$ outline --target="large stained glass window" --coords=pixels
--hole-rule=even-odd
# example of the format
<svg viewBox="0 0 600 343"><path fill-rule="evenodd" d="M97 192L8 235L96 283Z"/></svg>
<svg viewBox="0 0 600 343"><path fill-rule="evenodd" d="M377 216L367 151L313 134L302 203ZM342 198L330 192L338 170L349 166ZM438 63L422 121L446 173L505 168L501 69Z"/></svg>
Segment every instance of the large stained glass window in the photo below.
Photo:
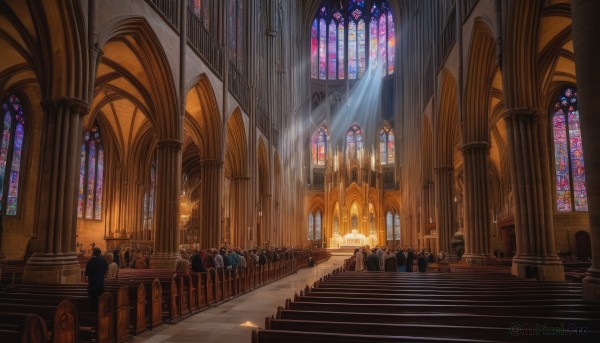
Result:
<svg viewBox="0 0 600 343"><path fill-rule="evenodd" d="M313 240L314 238L314 217L312 213L310 213L308 217L308 240Z"/></svg>
<svg viewBox="0 0 600 343"><path fill-rule="evenodd" d="M246 40L245 36L246 32L246 15L245 0L229 0L228 19L227 25L228 25L229 58L235 65L240 72L245 73L245 61L244 56L246 55L245 48L245 44Z"/></svg>
<svg viewBox="0 0 600 343"><path fill-rule="evenodd" d="M316 79L327 80L360 79L365 73L369 64L373 69L378 63L382 63L382 71L385 76L394 73L395 55L395 33L392 12L385 0L379 0L369 1L370 11L365 1L345 0L332 2L327 2L320 7L311 24L311 78ZM345 59L346 52L348 57Z"/></svg>
<svg viewBox="0 0 600 343"><path fill-rule="evenodd" d="M81 148L80 181L77 213L79 218L91 219L102 220L102 204L103 183L105 156L104 149L100 132L96 125L91 130L85 133L83 143Z"/></svg>
<svg viewBox="0 0 600 343"><path fill-rule="evenodd" d="M380 161L382 165L389 164L394 164L395 160L395 146L394 135L393 131L390 127L386 125L380 131L379 141L380 157Z"/></svg>
<svg viewBox="0 0 600 343"><path fill-rule="evenodd" d="M358 125L354 124L350 128L347 133L346 141L347 145L347 155L348 159L356 159L362 151L364 147L364 142L363 131Z"/></svg>
<svg viewBox="0 0 600 343"><path fill-rule="evenodd" d="M320 165L324 166L326 162L327 141L328 135L328 129L324 126L320 126L314 133L312 137L311 144L311 160L314 165Z"/></svg>
<svg viewBox="0 0 600 343"><path fill-rule="evenodd" d="M397 212L388 211L386 214L386 239L389 241L393 241L400 242L400 218Z"/></svg>
<svg viewBox="0 0 600 343"><path fill-rule="evenodd" d="M317 211L317 212L315 216L315 224L314 239L316 240L320 240L321 238L322 220L322 216L320 211Z"/></svg>
<svg viewBox="0 0 600 343"><path fill-rule="evenodd" d="M568 87L561 92L554 107L552 120L553 121L555 159L556 185L556 204L558 212L579 211L588 211L584 163L576 89L572 87Z"/></svg>
<svg viewBox="0 0 600 343"><path fill-rule="evenodd" d="M1 148L0 155L0 208L7 216L16 215L17 211L19 195L19 184L21 163L23 154L23 149L25 129L25 118L21 101L19 97L15 95L11 95L2 103L3 123L3 127Z"/></svg>

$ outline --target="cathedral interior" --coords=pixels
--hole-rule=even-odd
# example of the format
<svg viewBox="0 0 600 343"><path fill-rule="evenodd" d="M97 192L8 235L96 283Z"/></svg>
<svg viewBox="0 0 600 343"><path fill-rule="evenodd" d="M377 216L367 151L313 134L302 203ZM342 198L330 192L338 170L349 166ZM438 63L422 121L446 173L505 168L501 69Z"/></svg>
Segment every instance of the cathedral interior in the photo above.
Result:
<svg viewBox="0 0 600 343"><path fill-rule="evenodd" d="M483 267L503 264L517 279L528 279L532 267L539 283L564 281L571 264L583 265L582 298L600 302L600 138L597 134L600 83L599 6L596 1L569 0L79 0L0 0L0 102L4 119L0 158L0 265L21 264L23 284L65 284L82 282L81 264L97 246L104 252L125 247L151 256L148 269L173 269L182 252L196 249L286 247L348 252L359 246L403 248L462 259L460 264Z"/></svg>

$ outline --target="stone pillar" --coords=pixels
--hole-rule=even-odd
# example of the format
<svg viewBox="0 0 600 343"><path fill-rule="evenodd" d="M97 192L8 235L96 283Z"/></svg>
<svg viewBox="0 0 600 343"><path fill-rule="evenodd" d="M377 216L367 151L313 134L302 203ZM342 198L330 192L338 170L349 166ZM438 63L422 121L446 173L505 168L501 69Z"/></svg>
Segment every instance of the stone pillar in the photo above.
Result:
<svg viewBox="0 0 600 343"><path fill-rule="evenodd" d="M157 168L155 202L154 249L150 262L152 268L169 269L174 269L176 260L180 257L179 248L180 199L181 191L182 157L181 142L177 140L162 140L158 142L157 151Z"/></svg>
<svg viewBox="0 0 600 343"><path fill-rule="evenodd" d="M220 218L220 207L222 203L221 194L221 179L220 175L223 171L223 162L215 160L205 160L201 162L202 198L202 205L201 216L202 214L201 238L200 245L206 248L219 248L220 244L220 234L222 226L222 218Z"/></svg>
<svg viewBox="0 0 600 343"><path fill-rule="evenodd" d="M455 253L451 245L455 230L455 220L453 199L454 179L454 170L453 166L442 166L435 167L435 181L437 186L435 187L436 199L436 219L438 235L438 252L443 252L447 255L454 255Z"/></svg>
<svg viewBox="0 0 600 343"><path fill-rule="evenodd" d="M597 43L597 38L600 34L600 22L596 16L600 11L600 1L589 1L573 0L571 4L573 22L572 26L577 77L578 97L583 147L585 154L585 172L588 201L588 208L590 227L590 234L592 249L592 263L587 276L583 281L583 293L584 299L599 302L600 298L600 138L596 131L599 123L600 99L597 94L600 89L600 70L598 66L600 62L600 47Z"/></svg>
<svg viewBox="0 0 600 343"><path fill-rule="evenodd" d="M488 154L490 146L488 142L477 141L465 144L461 148L463 153L464 163L465 222L465 252L464 256L467 263L476 264L486 264L490 257L490 237L489 239L490 225L489 194L488 171Z"/></svg>
<svg viewBox="0 0 600 343"><path fill-rule="evenodd" d="M229 224L230 230L231 244L236 247L246 248L247 238L246 218L247 216L247 206L245 206L247 197L247 187L249 178L239 176L231 178L230 189L230 194L229 198L230 204L230 217Z"/></svg>
<svg viewBox="0 0 600 343"><path fill-rule="evenodd" d="M23 277L24 283L49 284L55 284L76 283L80 282L80 267L76 256L77 200L79 182L80 152L82 141L82 117L88 110L88 104L78 99L64 98L58 101L47 100L42 103L45 116L43 154L43 167L49 175L43 179L42 187L45 191L42 197L40 209L45 212L40 214L40 231L46 231L46 244L44 253L34 253L27 262Z"/></svg>
<svg viewBox="0 0 600 343"><path fill-rule="evenodd" d="M512 268L512 274L524 278L529 274L536 274L539 281L564 281L564 272L562 264L556 253L554 237L550 175L547 145L545 144L546 136L545 119L540 110L528 108L520 108L507 111L504 117L506 125L510 164L511 180L515 204L515 228L517 251L513 259Z"/></svg>

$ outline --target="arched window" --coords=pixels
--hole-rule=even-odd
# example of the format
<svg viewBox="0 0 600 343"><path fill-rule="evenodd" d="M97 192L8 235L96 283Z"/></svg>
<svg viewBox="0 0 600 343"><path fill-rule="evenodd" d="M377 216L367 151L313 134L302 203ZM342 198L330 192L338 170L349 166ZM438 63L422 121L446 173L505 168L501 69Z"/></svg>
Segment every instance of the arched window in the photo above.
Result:
<svg viewBox="0 0 600 343"><path fill-rule="evenodd" d="M210 18L210 10L211 4L213 0L189 0L189 6L196 18L198 18L206 29L209 30Z"/></svg>
<svg viewBox="0 0 600 343"><path fill-rule="evenodd" d="M325 165L326 161L325 162L326 157L327 147L328 131L325 126L320 126L314 133L312 137L311 144L311 149L312 163L315 165Z"/></svg>
<svg viewBox="0 0 600 343"><path fill-rule="evenodd" d="M588 207L585 177L584 158L582 147L582 143L576 89L572 87L567 87L560 94L554 107L552 119L553 123L555 158L557 209L559 212L578 211L587 211Z"/></svg>
<svg viewBox="0 0 600 343"><path fill-rule="evenodd" d="M386 215L386 238L389 242L390 241L394 240L394 233L393 220L393 216L392 212L388 211Z"/></svg>
<svg viewBox="0 0 600 343"><path fill-rule="evenodd" d="M314 240L314 217L312 213L310 213L308 217L308 240Z"/></svg>
<svg viewBox="0 0 600 343"><path fill-rule="evenodd" d="M400 218L398 214L399 213L395 213L394 218L394 233L395 241L399 242L400 240Z"/></svg>
<svg viewBox="0 0 600 343"><path fill-rule="evenodd" d="M381 63L383 75L389 75L394 72L395 56L395 32L392 12L385 0L376 0L367 2L363 0L341 0L332 2L326 2L320 7L311 23L311 78L316 79L341 80L345 78L345 70L348 70L348 79L360 79L364 74L369 64L373 68ZM347 67L345 63L344 54L347 46L348 56ZM347 29L347 37L344 35Z"/></svg>
<svg viewBox="0 0 600 343"><path fill-rule="evenodd" d="M103 181L104 159L104 150L101 135L97 126L94 126L90 131L85 133L84 137L84 141L81 147L80 179L78 205L78 218L92 219L101 220L102 204Z"/></svg>
<svg viewBox="0 0 600 343"><path fill-rule="evenodd" d="M388 164L394 164L395 160L395 147L394 134L392 129L388 126L384 126L380 131L379 144L381 164L383 165Z"/></svg>
<svg viewBox="0 0 600 343"><path fill-rule="evenodd" d="M3 115L3 125L2 142L0 154L0 209L7 215L16 215L18 203L20 171L23 149L25 126L25 118L22 105L20 99L15 95L11 95L2 103Z"/></svg>
<svg viewBox="0 0 600 343"><path fill-rule="evenodd" d="M356 159L359 153L363 150L364 146L363 131L358 125L354 124L348 131L346 140L347 146L347 155L348 159Z"/></svg>
<svg viewBox="0 0 600 343"><path fill-rule="evenodd" d="M317 212L315 216L315 227L314 238L315 240L319 240L321 239L322 223L322 216L320 211L317 211Z"/></svg>

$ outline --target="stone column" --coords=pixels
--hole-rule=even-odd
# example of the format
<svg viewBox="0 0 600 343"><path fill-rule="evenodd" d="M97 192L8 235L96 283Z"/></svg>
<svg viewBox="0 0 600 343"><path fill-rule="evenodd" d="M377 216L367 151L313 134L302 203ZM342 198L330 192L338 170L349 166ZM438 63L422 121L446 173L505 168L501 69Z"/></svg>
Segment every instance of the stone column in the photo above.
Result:
<svg viewBox="0 0 600 343"><path fill-rule="evenodd" d="M488 142L478 141L465 144L461 147L463 153L464 163L464 182L465 204L465 252L464 256L467 262L473 264L485 264L489 259L490 241L489 237L490 225L489 200L488 165L489 152L490 146Z"/></svg>
<svg viewBox="0 0 600 343"><path fill-rule="evenodd" d="M174 269L176 260L180 257L179 250L180 199L181 191L182 157L181 142L177 140L162 140L158 142L157 153L157 171L155 201L154 250L150 261L152 268L169 269Z"/></svg>
<svg viewBox="0 0 600 343"><path fill-rule="evenodd" d="M245 249L247 240L247 230L246 226L247 208L245 205L247 197L247 187L249 178L247 177L238 176L231 179L230 188L230 192L231 194L229 198L230 204L230 223L229 221L231 235L232 245L238 247Z"/></svg>
<svg viewBox="0 0 600 343"><path fill-rule="evenodd" d="M201 162L202 196L202 208L201 212L202 220L201 232L202 230L200 245L206 248L219 248L221 243L219 239L222 226L222 218L220 218L220 207L222 202L221 195L221 178L220 176L223 171L223 162L215 160L205 160Z"/></svg>
<svg viewBox="0 0 600 343"><path fill-rule="evenodd" d="M511 178L515 208L515 228L517 251L513 259L512 268L512 274L524 278L528 274L535 273L540 281L564 281L564 272L562 264L555 250L555 245L553 224L551 186L547 146L545 142L546 133L545 122L545 117L540 110L528 108L519 108L507 111L504 116L507 132Z"/></svg>
<svg viewBox="0 0 600 343"><path fill-rule="evenodd" d="M82 141L82 117L88 110L88 104L78 99L64 98L57 101L47 100L42 103L45 118L44 131L45 140L43 146L43 167L46 171L42 186L42 197L40 209L45 212L40 214L40 229L46 233L46 244L44 253L34 253L27 262L23 277L24 283L53 284L76 283L80 282L80 267L76 256L77 200L79 182L80 152Z"/></svg>
<svg viewBox="0 0 600 343"><path fill-rule="evenodd" d="M600 89L600 47L597 43L597 39L600 35L600 22L596 16L600 11L600 1L589 1L573 0L571 4L573 22L572 26L577 76L578 96L583 148L585 155L585 170L592 251L592 264L587 276L583 281L584 299L599 302L600 298L600 138L596 131L599 123L600 99L597 94Z"/></svg>
<svg viewBox="0 0 600 343"><path fill-rule="evenodd" d="M455 220L453 199L454 179L454 170L453 166L446 166L442 165L434 168L436 185L435 189L436 197L436 219L438 235L438 251L446 253L448 255L454 255L455 253L451 245L455 230Z"/></svg>

